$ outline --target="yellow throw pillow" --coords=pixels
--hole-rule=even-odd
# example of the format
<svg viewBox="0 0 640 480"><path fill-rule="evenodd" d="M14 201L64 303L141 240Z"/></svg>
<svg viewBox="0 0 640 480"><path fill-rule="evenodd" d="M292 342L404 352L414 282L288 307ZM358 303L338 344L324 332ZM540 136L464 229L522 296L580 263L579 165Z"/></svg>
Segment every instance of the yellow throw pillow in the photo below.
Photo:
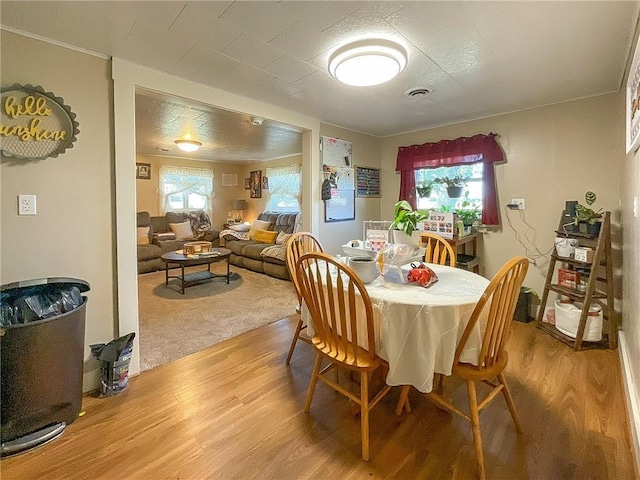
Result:
<svg viewBox="0 0 640 480"><path fill-rule="evenodd" d="M137 245L147 245L150 243L149 240L149 228L151 227L137 227Z"/></svg>
<svg viewBox="0 0 640 480"><path fill-rule="evenodd" d="M274 244L279 232L274 231L270 231L258 229L255 234L253 239L255 242L269 244Z"/></svg>
<svg viewBox="0 0 640 480"><path fill-rule="evenodd" d="M248 233L248 236L250 240L254 240L255 233L259 230L265 230L269 228L270 224L270 222L261 220L254 220L252 223Z"/></svg>
<svg viewBox="0 0 640 480"><path fill-rule="evenodd" d="M191 225L189 221L186 221L182 223L170 223L169 226L171 230L176 236L177 240L193 240L193 233L191 229Z"/></svg>

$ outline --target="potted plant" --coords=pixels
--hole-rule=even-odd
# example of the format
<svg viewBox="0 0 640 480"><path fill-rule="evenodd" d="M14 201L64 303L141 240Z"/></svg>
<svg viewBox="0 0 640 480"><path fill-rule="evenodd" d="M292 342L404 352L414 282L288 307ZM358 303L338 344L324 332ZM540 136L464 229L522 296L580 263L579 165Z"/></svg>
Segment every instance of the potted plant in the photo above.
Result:
<svg viewBox="0 0 640 480"><path fill-rule="evenodd" d="M589 207L594 203L597 197L595 193L591 191L587 191L585 195L585 203L589 206L585 206L579 203L576 206L576 214L574 218L574 224L579 226L581 224L586 225L586 233L595 236L599 234L601 223L599 220L603 217L602 209L595 211Z"/></svg>
<svg viewBox="0 0 640 480"><path fill-rule="evenodd" d="M431 194L433 187L433 182L429 182L425 183L423 182L415 187L418 196L425 198L428 198Z"/></svg>
<svg viewBox="0 0 640 480"><path fill-rule="evenodd" d="M459 198L462 194L463 189L466 184L467 178L460 174L458 174L452 177L448 177L448 176L436 178L434 182L445 186L449 198Z"/></svg>
<svg viewBox="0 0 640 480"><path fill-rule="evenodd" d="M476 221L480 218L480 213L481 213L476 204L471 202L468 197L469 193L468 190L465 194L465 199L461 203L459 208L455 210L455 212L460 220L462 220L464 226L469 227L473 226Z"/></svg>
<svg viewBox="0 0 640 480"><path fill-rule="evenodd" d="M410 203L404 199L395 204L394 211L394 221L390 227L394 232L394 243L404 243L416 247L419 243L419 231L417 231L417 224L427 219L429 215L413 209ZM399 235L396 233L402 233L405 235ZM418 235L414 235L415 231Z"/></svg>

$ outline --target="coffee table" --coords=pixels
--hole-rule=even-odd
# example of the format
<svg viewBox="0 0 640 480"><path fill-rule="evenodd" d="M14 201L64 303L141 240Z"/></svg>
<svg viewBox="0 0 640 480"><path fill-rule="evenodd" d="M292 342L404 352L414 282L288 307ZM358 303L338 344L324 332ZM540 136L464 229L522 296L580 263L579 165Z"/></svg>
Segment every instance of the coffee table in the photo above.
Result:
<svg viewBox="0 0 640 480"><path fill-rule="evenodd" d="M226 277L227 284L229 284L230 278L229 259L231 252L229 249L217 247L207 254L191 255L187 255L177 252L169 252L161 255L161 259L165 264L165 284L167 286L170 278L178 278L181 282L181 288L180 293L184 295L185 288L220 277ZM227 266L226 274L215 274L210 271L211 264L226 259ZM207 270L190 273L185 274L185 267L197 266L198 265L207 265ZM169 275L169 271L170 265L178 265L180 268L180 275Z"/></svg>

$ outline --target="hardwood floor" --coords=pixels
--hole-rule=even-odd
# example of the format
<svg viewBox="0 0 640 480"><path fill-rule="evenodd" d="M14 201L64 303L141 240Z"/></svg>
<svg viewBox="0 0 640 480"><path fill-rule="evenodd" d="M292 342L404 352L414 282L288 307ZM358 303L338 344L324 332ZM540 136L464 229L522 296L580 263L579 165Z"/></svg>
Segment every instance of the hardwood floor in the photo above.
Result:
<svg viewBox="0 0 640 480"><path fill-rule="evenodd" d="M68 427L62 437L47 445L0 462L0 476L3 480L58 479L462 479L476 478L477 470L471 430L467 421L444 412L414 390L410 392L412 411L398 422L394 410L401 388L394 388L371 413L371 461L361 461L359 417L352 415L347 399L322 384L317 387L310 414L302 413L315 354L308 344L297 345L290 367L284 365L295 321L287 318L134 377L124 392L111 398L84 397L85 414ZM505 371L525 434L517 435L504 401L497 399L480 414L488 479L635 479L617 352L604 350L574 351L530 325L515 323L509 343L510 363ZM444 388L457 405L467 409L465 384L447 378Z"/></svg>

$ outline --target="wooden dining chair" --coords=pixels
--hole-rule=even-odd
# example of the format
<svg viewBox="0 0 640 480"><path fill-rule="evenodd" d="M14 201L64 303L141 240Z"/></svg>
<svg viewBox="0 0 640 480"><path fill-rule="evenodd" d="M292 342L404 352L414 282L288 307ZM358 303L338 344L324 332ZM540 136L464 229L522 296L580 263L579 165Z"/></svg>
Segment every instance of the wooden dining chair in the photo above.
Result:
<svg viewBox="0 0 640 480"><path fill-rule="evenodd" d="M286 263L290 276L298 297L298 304L296 307L296 313L298 320L296 328L286 360L286 365L289 365L298 339L310 344L310 340L303 332L306 328L301 318L301 301L302 297L295 271L295 266L297 261L304 253L311 252L324 252L322 245L314 235L308 232L297 232L290 237L286 245Z"/></svg>
<svg viewBox="0 0 640 480"><path fill-rule="evenodd" d="M456 252L446 239L436 234L428 233L421 233L422 246L426 248L424 261L427 263L431 263L456 267Z"/></svg>
<svg viewBox="0 0 640 480"><path fill-rule="evenodd" d="M371 400L369 400L370 375L380 367L388 367L388 363L376 355L372 303L365 286L351 268L324 253L306 253L296 263L296 272L305 305L308 309L315 333L310 341L317 352L316 359L307 395L304 411L308 413L312 402L317 381L319 379L360 405L362 450L362 457L366 462L369 458L369 411L389 392L390 387L385 384ZM332 368L343 367L351 372L360 373L360 392L357 396L326 375ZM330 363L321 370L322 359L327 359Z"/></svg>
<svg viewBox="0 0 640 480"><path fill-rule="evenodd" d="M521 286L527 272L529 263L526 258L519 256L508 261L493 278L485 290L473 311L455 351L452 373L466 380L470 416L453 405L453 403L439 392L432 392L425 395L441 407L462 416L471 422L474 442L479 469L479 478L484 480L486 476L479 416L479 412L485 407L502 391L518 433L523 433L516 413L515 406L503 373L508 361L508 357L505 346ZM477 366L459 360L469 338L473 333L480 318L486 312L487 323L477 361ZM478 402L476 390L476 384L479 380L493 388L482 401ZM408 392L403 389L396 413L400 413L404 404L408 407L407 396ZM490 380L497 378L497 384Z"/></svg>

